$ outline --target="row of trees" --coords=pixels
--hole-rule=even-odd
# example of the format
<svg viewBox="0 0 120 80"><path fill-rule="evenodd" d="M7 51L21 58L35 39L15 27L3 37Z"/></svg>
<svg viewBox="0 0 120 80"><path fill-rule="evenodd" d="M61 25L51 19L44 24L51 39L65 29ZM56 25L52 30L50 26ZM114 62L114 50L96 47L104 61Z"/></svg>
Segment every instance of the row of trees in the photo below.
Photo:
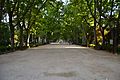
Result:
<svg viewBox="0 0 120 80"><path fill-rule="evenodd" d="M120 28L120 1L118 0L70 0L69 4L65 6L67 7L65 8L67 12L64 15L68 16L65 18L67 23L67 25L71 26L73 28L70 30L76 30L71 33L74 34L75 32L74 38L71 39L74 39L75 37L75 42L79 43L80 39L82 39L84 43L85 40L85 45L90 46L90 44L94 44L95 48L98 49L105 49L113 51L113 53L119 52L118 51L118 45L120 41L119 42L120 34L119 32ZM68 21L70 22L67 22Z"/></svg>
<svg viewBox="0 0 120 80"><path fill-rule="evenodd" d="M1 4L0 9L1 9L0 18L0 25L1 23L0 30L0 46L7 48L11 48L14 52L14 49L18 47L21 49L25 47L27 47L41 44L48 43L52 41L56 41L60 39L62 39L66 41L69 41L76 44L82 44L87 46L91 46L91 44L95 46L95 48L112 50L115 54L117 52L118 48L120 33L119 34L120 26L120 1L118 0L69 0L65 2L61 0L11 0L1 0Z"/></svg>
<svg viewBox="0 0 120 80"><path fill-rule="evenodd" d="M47 15L46 10L47 12L46 8L47 6L52 4L53 3L57 3L57 1L53 0L1 0L1 11L2 11L0 15L1 31L4 31L2 32L1 33L1 43L4 43L2 44L1 45L2 47L6 47L6 46L6 45L2 45L5 43L9 44L7 46L9 47L10 47L13 52L16 47L20 47L21 49L25 46L28 47L30 42L29 41L31 36L32 39L32 37L36 38L34 42L36 42L38 37L37 37L38 35L42 37L45 37L46 35L46 24L41 24L45 22L46 22L44 17ZM3 30L5 26L6 24L7 26L7 27L9 34L6 33L5 30ZM4 34L9 35L9 37L5 36L2 35ZM5 37L8 39L7 41L5 38ZM38 22L42 21L41 22L41 23ZM3 25L4 23L5 25Z"/></svg>

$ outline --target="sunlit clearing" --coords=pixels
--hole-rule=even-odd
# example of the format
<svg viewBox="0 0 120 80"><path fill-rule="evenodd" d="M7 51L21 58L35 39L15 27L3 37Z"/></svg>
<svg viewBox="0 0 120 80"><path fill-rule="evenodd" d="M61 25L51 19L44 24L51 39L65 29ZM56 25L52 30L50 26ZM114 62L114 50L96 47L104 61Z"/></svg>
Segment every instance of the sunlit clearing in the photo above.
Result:
<svg viewBox="0 0 120 80"><path fill-rule="evenodd" d="M61 44L57 44L53 45L50 44L46 45L45 45L33 48L31 49L54 49L58 48L65 49L84 49L88 47L84 47L77 45L70 45L66 44L68 45L64 44L65 45Z"/></svg>
<svg viewBox="0 0 120 80"><path fill-rule="evenodd" d="M86 47L76 47L78 46L75 47L69 46L64 48L88 48Z"/></svg>

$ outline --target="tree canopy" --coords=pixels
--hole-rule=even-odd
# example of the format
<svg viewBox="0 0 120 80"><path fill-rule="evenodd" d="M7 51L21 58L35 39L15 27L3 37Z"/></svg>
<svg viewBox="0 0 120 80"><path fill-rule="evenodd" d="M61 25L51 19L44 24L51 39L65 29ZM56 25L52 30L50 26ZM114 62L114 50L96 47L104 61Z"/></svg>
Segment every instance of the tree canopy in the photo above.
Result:
<svg viewBox="0 0 120 80"><path fill-rule="evenodd" d="M118 0L68 0L64 1L60 0L1 0L0 3L0 11L1 9L0 16L0 50L3 51L10 50L14 51L16 49L24 49L25 47L36 46L40 45L41 44L46 44L48 43L57 41L61 39L65 41L70 42L76 44L80 44L86 46L93 46L97 49L100 49L111 50L115 53L118 51L119 47L118 45L120 41L120 31L119 33L120 27L120 1Z"/></svg>

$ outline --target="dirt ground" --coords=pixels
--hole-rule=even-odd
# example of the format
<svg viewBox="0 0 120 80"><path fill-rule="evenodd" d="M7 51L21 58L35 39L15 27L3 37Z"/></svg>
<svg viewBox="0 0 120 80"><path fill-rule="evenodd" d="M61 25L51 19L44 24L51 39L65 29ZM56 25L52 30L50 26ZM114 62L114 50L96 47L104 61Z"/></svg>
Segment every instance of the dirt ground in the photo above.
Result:
<svg viewBox="0 0 120 80"><path fill-rule="evenodd" d="M96 50L75 45L46 45L38 47L29 49L22 51L17 51L12 53L1 55L0 56L0 80L120 80L120 56L117 56L107 52Z"/></svg>

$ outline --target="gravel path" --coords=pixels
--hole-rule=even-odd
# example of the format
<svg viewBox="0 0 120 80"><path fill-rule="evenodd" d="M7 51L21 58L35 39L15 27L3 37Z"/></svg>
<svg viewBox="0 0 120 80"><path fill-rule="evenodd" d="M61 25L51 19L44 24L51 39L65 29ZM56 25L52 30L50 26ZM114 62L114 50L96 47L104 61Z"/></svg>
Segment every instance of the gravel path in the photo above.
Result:
<svg viewBox="0 0 120 80"><path fill-rule="evenodd" d="M0 56L0 80L120 80L120 56L116 56L107 52L102 51L98 51L88 48L82 47L75 45L45 45L38 47L29 49L22 51L17 51L12 53L1 55Z"/></svg>

